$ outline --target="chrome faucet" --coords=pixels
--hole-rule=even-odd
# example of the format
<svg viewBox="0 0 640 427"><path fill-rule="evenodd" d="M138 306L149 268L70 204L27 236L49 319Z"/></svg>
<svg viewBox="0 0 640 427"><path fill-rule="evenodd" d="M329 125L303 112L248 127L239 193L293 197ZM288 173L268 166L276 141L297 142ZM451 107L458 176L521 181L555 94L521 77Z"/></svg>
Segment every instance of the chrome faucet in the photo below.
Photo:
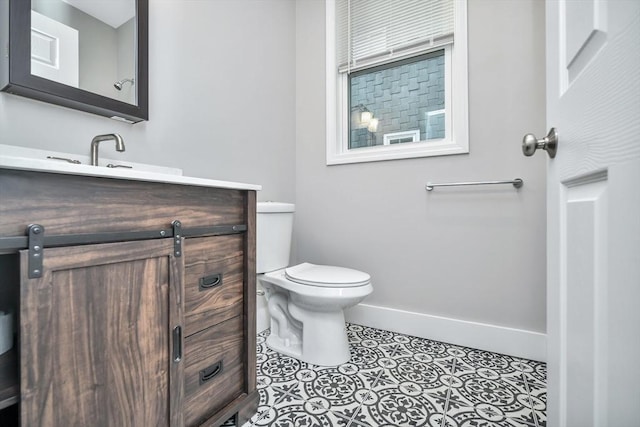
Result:
<svg viewBox="0 0 640 427"><path fill-rule="evenodd" d="M117 134L107 134L103 135L99 135L93 138L91 144L91 165L98 166L98 146L100 142L108 140L114 140L116 145L116 150L119 152L125 152L125 147L124 142L121 136Z"/></svg>

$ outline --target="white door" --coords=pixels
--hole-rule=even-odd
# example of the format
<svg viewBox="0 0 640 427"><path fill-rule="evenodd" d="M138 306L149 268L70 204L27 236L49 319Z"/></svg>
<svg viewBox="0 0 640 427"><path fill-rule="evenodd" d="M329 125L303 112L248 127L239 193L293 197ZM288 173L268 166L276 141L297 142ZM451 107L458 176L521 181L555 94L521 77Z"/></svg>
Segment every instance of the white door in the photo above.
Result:
<svg viewBox="0 0 640 427"><path fill-rule="evenodd" d="M79 81L79 31L73 28L32 10L31 15L31 74L61 83L69 86L78 87Z"/></svg>
<svg viewBox="0 0 640 427"><path fill-rule="evenodd" d="M548 160L548 293L547 297L548 359L548 426L592 426L625 427L640 426L640 0L548 0L546 4L547 125L558 129L559 139L557 157Z"/></svg>

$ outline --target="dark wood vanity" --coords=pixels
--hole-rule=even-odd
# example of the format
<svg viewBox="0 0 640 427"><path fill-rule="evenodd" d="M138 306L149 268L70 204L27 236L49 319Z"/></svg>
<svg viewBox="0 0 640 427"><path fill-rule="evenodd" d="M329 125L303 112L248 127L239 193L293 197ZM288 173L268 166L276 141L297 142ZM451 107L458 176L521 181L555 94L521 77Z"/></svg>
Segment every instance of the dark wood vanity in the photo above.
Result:
<svg viewBox="0 0 640 427"><path fill-rule="evenodd" d="M0 309L13 309L18 331L14 348L0 357L0 408L19 404L20 426L102 425L107 426L217 426L235 415L240 426L256 412L259 397L256 390L255 261L255 219L256 191L250 190L152 182L7 169L0 169Z"/></svg>

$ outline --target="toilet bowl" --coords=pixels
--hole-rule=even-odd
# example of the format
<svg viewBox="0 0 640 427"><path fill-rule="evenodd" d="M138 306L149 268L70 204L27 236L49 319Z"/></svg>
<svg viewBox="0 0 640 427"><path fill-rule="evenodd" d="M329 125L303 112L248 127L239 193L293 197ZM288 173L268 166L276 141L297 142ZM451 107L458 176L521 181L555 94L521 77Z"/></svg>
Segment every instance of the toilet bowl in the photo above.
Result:
<svg viewBox="0 0 640 427"><path fill-rule="evenodd" d="M258 282L264 289L270 321L271 331L266 343L273 350L315 365L334 366L347 362L350 358L349 346L345 326L344 309L356 305L373 291L369 274L348 268L302 263L288 268L294 204L268 202L257 204L257 231L256 254Z"/></svg>
<svg viewBox="0 0 640 427"><path fill-rule="evenodd" d="M267 340L267 345L274 350L315 365L334 366L347 362L350 358L349 346L345 326L344 309L356 305L373 291L369 275L352 269L303 263L295 266L257 276L265 291L268 302L268 310L271 317L271 333Z"/></svg>

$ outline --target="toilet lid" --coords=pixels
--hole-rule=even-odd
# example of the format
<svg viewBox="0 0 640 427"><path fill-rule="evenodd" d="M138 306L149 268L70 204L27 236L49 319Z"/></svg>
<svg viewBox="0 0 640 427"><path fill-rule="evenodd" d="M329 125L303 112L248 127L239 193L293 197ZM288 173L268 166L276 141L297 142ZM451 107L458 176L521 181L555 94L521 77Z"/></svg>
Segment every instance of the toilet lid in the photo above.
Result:
<svg viewBox="0 0 640 427"><path fill-rule="evenodd" d="M317 265L307 263L303 263L292 267L286 268L285 271L286 278L297 283L314 286L331 287L353 287L365 285L370 282L370 275L363 272L351 269L333 266Z"/></svg>

